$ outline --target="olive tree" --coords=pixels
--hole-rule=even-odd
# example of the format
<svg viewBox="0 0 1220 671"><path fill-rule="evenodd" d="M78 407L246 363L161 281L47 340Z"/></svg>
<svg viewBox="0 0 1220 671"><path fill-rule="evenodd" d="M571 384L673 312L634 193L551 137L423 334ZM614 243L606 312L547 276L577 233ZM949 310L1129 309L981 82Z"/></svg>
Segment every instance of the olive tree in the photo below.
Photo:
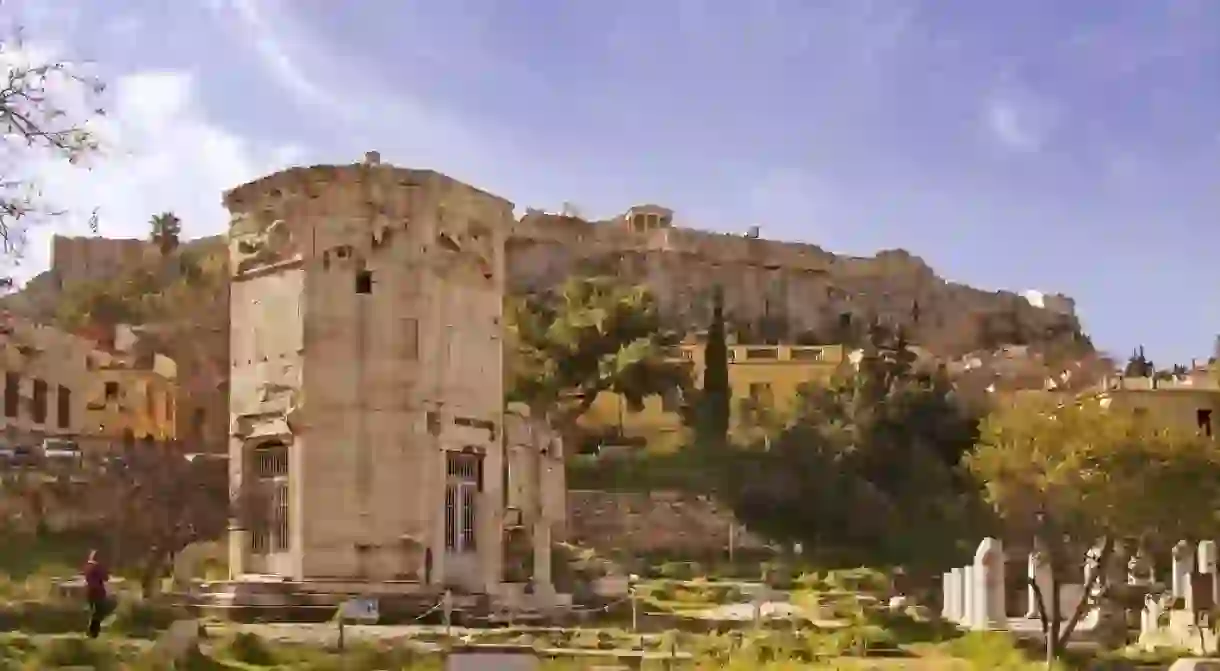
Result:
<svg viewBox="0 0 1220 671"><path fill-rule="evenodd" d="M1031 582L1047 642L1048 658L1058 658L1084 614L1114 591L1103 576L1119 545L1130 538L1147 547L1165 547L1182 538L1214 538L1219 532L1215 511L1220 503L1220 456L1212 442L1192 433L1172 430L1125 412L1111 411L1092 399L1059 406L1045 401L1024 401L997 411L985 421L977 447L965 460L970 472L977 478L1011 538L1029 538L1048 561L1051 578L1050 595ZM1061 617L1058 600L1059 584L1088 560L1095 566L1084 589L1086 596L1068 618Z"/></svg>

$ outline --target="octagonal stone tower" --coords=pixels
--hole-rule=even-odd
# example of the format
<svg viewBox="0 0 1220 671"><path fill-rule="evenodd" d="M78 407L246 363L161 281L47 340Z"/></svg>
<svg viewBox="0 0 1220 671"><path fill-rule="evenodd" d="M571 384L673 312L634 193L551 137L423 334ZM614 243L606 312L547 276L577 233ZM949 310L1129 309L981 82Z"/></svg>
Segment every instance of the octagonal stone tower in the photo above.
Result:
<svg viewBox="0 0 1220 671"><path fill-rule="evenodd" d="M230 535L230 569L234 579L270 573L298 582L408 581L488 593L499 585L502 559L502 362L501 327L505 237L513 226L512 203L434 172L387 166L372 152L362 164L289 169L232 189L223 199L230 213L231 313L230 474L234 511Z"/></svg>

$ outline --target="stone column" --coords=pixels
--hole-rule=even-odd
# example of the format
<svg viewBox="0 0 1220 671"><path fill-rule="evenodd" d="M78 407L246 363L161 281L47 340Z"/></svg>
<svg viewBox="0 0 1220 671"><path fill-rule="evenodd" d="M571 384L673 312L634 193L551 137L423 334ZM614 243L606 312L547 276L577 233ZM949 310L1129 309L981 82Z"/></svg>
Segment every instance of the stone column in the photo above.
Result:
<svg viewBox="0 0 1220 671"><path fill-rule="evenodd" d="M535 595L548 604L553 603L555 598L555 590L552 577L552 540L551 525L547 519L539 519L534 521L532 534L533 552L533 573L532 582Z"/></svg>
<svg viewBox="0 0 1220 671"><path fill-rule="evenodd" d="M952 573L947 571L942 573L942 611L941 615L943 620L952 621L951 611L953 598L951 591L952 585L951 580Z"/></svg>
<svg viewBox="0 0 1220 671"><path fill-rule="evenodd" d="M1174 599L1185 598L1190 573L1194 570L1195 551L1189 542L1181 539L1172 549L1172 559L1171 592Z"/></svg>
<svg viewBox="0 0 1220 671"><path fill-rule="evenodd" d="M1053 586L1051 568L1040 552L1036 551L1029 554L1027 564L1027 578L1031 584L1027 588L1028 601L1025 618L1036 619L1040 617L1034 585L1036 585L1041 594L1043 602L1043 608L1047 610L1048 617L1053 614L1049 611L1052 606L1051 601L1053 596L1051 592Z"/></svg>
<svg viewBox="0 0 1220 671"><path fill-rule="evenodd" d="M975 617L972 621L973 628L984 630L1007 628L1007 619L1005 603L1005 559L1002 543L996 538L984 538L976 551L973 568L974 589L976 593L972 595L977 603Z"/></svg>
<svg viewBox="0 0 1220 671"><path fill-rule="evenodd" d="M965 567L958 567L951 570L954 602L953 607L953 622L959 624L965 622L968 615L967 605L968 603L967 597L968 593L965 574Z"/></svg>
<svg viewBox="0 0 1220 671"><path fill-rule="evenodd" d="M433 484L426 485L432 494L429 507L431 522L431 537L429 545L431 552L431 584L442 587L445 583L445 563L446 547L445 528L447 473L446 454L443 443L434 437L431 441L432 452L429 459L432 463L431 469L434 473Z"/></svg>
<svg viewBox="0 0 1220 671"><path fill-rule="evenodd" d="M1209 539L1198 542L1197 555L1198 573L1209 575L1212 588L1213 604L1220 604L1220 581L1216 581L1218 570L1218 562L1217 545L1215 541Z"/></svg>
<svg viewBox="0 0 1220 671"><path fill-rule="evenodd" d="M959 621L961 625L967 628L974 628L977 617L978 610L977 585L975 575L976 570L974 565L968 565L962 568L962 586L963 590L962 607L962 616Z"/></svg>
<svg viewBox="0 0 1220 671"><path fill-rule="evenodd" d="M229 580L238 580L245 572L245 551L249 544L249 533L236 518L232 518L229 523L228 530L228 546Z"/></svg>
<svg viewBox="0 0 1220 671"><path fill-rule="evenodd" d="M243 441L237 438L231 438L229 444L229 459L228 470L230 515L228 525L228 560L230 580L238 580L248 569L246 560L250 545L250 536L245 524L252 511L245 509L251 504L250 497L245 496L244 483L245 450Z"/></svg>

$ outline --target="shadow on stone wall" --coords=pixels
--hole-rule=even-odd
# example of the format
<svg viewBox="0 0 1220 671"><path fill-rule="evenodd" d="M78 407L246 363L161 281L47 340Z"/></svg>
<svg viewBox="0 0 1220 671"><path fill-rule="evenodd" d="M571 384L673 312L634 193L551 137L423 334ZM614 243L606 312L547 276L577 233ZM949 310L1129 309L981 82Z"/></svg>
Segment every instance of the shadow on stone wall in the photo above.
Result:
<svg viewBox="0 0 1220 671"><path fill-rule="evenodd" d="M704 557L727 552L731 539L735 549L764 549L766 545L763 540L744 529L731 512L708 497L671 491L656 491L648 493L574 490L568 492L568 541L606 553L627 553L635 555L664 555L678 557Z"/></svg>

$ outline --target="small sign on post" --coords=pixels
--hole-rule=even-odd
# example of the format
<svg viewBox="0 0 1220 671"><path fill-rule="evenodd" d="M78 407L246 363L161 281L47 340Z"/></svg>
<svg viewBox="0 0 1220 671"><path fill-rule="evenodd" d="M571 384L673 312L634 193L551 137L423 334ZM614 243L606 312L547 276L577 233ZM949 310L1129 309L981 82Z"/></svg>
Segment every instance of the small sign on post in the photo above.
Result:
<svg viewBox="0 0 1220 671"><path fill-rule="evenodd" d="M340 609L340 619L346 621L370 624L376 623L379 619L379 601L375 598L352 598L342 603Z"/></svg>
<svg viewBox="0 0 1220 671"><path fill-rule="evenodd" d="M336 614L336 618L338 629L338 637L337 646L340 651L345 650L345 624L349 622L369 624L375 624L379 619L379 601L375 598L356 597L342 602Z"/></svg>

